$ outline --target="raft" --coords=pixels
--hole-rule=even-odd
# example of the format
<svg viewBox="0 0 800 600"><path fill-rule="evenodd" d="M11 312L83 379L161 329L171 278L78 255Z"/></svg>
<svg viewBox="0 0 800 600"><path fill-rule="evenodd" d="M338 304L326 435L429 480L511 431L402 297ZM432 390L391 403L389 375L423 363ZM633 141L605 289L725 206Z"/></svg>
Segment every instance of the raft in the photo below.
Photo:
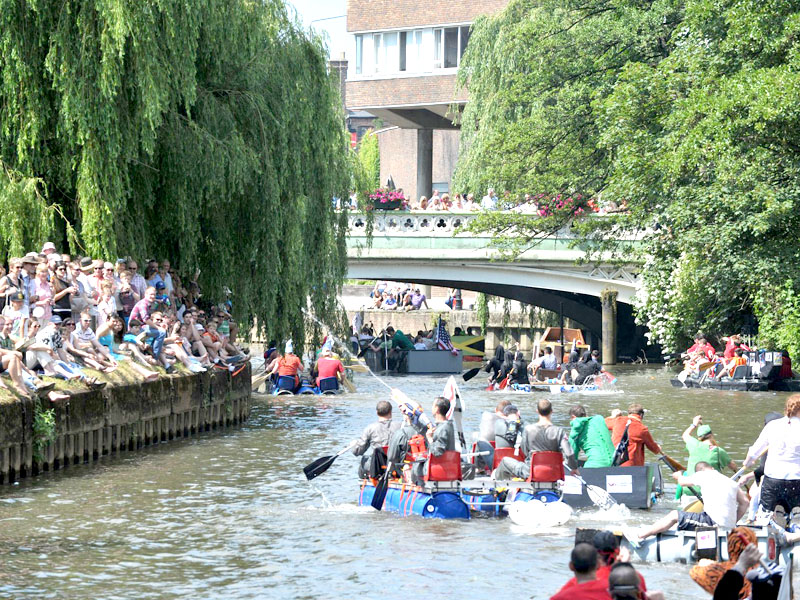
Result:
<svg viewBox="0 0 800 600"><path fill-rule="evenodd" d="M728 530L711 526L702 528L695 531L680 531L672 529L642 541L635 546L619 532L613 532L621 538L621 545L627 547L635 557L644 562L674 562L692 564L703 558L718 561L728 560L727 543ZM786 556L791 548L781 548L776 539L768 530L767 526L752 526L751 528L756 534L759 550L770 560L775 560L782 555Z"/></svg>
<svg viewBox="0 0 800 600"><path fill-rule="evenodd" d="M342 389L335 378L326 378L320 381L320 387L314 386L306 379L301 379L299 386L294 389L294 378L287 376L279 376L277 384L272 384L271 392L274 396L291 395L333 395L343 393Z"/></svg>
<svg viewBox="0 0 800 600"><path fill-rule="evenodd" d="M389 482L383 509L404 516L420 516L426 518L453 519L470 519L470 509L460 496L458 482L444 482L428 483L423 487L397 482ZM363 480L358 501L359 506L370 506L375 490L375 486L371 480Z"/></svg>
<svg viewBox="0 0 800 600"><path fill-rule="evenodd" d="M670 379L671 386L678 388L689 388L712 389L734 391L759 392L768 391L771 383L767 380L757 378L727 379L720 380L707 378L702 381L696 377L687 377L685 382L681 382L677 377Z"/></svg>

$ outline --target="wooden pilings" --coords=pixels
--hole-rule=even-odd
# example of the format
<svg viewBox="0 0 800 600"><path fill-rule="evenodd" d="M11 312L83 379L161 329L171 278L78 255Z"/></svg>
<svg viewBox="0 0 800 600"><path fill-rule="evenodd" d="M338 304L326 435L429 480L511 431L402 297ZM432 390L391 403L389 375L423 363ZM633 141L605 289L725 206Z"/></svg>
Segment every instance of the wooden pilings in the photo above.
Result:
<svg viewBox="0 0 800 600"><path fill-rule="evenodd" d="M216 429L240 424L249 417L250 407L250 365L235 376L227 371L216 370L199 374L166 376L156 381L130 385L109 386L101 391L83 391L72 394L69 402L55 405L55 439L45 444L34 440L33 423L35 407L32 400L0 402L0 483L7 484L24 477L94 461L105 455L137 450L143 447L179 439Z"/></svg>

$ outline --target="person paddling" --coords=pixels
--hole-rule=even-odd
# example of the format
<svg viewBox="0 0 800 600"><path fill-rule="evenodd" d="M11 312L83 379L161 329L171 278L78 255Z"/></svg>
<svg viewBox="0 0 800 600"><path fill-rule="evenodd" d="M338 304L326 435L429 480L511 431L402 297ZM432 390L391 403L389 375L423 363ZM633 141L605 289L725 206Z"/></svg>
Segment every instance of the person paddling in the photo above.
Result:
<svg viewBox="0 0 800 600"><path fill-rule="evenodd" d="M369 425L364 429L360 438L352 442L352 453L356 456L362 456L358 471L360 478L377 477L381 474L380 469L386 465L386 454L382 447L388 446L391 437L400 427L400 423L392 421L392 406L388 401L382 400L376 404L377 421ZM372 453L366 454L368 449L372 449Z"/></svg>

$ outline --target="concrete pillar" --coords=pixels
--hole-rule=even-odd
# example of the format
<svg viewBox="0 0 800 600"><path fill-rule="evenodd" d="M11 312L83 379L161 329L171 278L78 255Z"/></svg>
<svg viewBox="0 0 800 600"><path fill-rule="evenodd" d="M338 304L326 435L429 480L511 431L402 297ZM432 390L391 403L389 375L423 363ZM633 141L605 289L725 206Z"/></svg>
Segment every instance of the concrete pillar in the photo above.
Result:
<svg viewBox="0 0 800 600"><path fill-rule="evenodd" d="M613 365L617 363L617 298L618 292L614 290L604 290L601 297L602 311L602 363L605 365Z"/></svg>
<svg viewBox="0 0 800 600"><path fill-rule="evenodd" d="M419 129L417 132L417 190L416 194L417 198L423 195L429 198L432 194L433 141L431 129Z"/></svg>

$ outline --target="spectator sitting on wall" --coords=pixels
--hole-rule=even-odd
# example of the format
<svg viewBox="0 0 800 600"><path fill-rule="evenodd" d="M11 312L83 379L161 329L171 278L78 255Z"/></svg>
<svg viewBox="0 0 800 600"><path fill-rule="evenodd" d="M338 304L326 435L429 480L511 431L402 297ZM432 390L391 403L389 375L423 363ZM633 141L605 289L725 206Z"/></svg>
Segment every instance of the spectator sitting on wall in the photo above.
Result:
<svg viewBox="0 0 800 600"><path fill-rule="evenodd" d="M419 288L415 288L413 292L406 297L405 309L406 311L413 310L420 310L422 305L424 304L426 309L429 309L426 296L422 294Z"/></svg>

